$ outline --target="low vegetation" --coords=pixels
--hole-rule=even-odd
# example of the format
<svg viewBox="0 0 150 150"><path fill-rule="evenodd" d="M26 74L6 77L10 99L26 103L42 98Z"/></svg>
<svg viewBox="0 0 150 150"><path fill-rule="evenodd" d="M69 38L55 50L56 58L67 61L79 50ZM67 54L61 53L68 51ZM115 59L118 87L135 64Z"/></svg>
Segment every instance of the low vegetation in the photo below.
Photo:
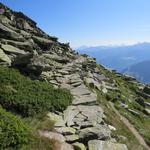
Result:
<svg viewBox="0 0 150 150"><path fill-rule="evenodd" d="M48 83L31 79L24 76L20 74L17 70L10 68L0 66L0 149L12 149L27 150L25 149L40 150L42 149L47 150L52 150L56 142L40 136L38 134L38 130L49 130L49 131L53 130L54 122L48 119L50 118L45 117L48 111L63 111L70 104L72 100L72 96L68 90L62 89L54 89L53 86Z"/></svg>
<svg viewBox="0 0 150 150"><path fill-rule="evenodd" d="M20 118L10 113L5 111L1 106L0 108L0 149L5 149L14 148L19 149L23 147L28 144L31 140L31 131L29 126Z"/></svg>
<svg viewBox="0 0 150 150"><path fill-rule="evenodd" d="M4 67L0 67L0 104L1 104L3 108L21 115L25 117L33 116L40 113L44 113L48 111L62 111L71 103L72 97L69 91L68 91L64 89L55 89L48 83L34 80L34 81L28 78L21 75L17 70L11 69Z"/></svg>
<svg viewBox="0 0 150 150"><path fill-rule="evenodd" d="M118 142L126 144L129 150L135 150L133 149L140 150L146 150L139 144L138 143L138 142L134 136L131 132L123 123L119 117L117 117L115 113L111 107L108 102L107 97L106 95L101 93L102 92L97 92L98 96L98 101L101 106L104 110L105 113L107 117L105 121L109 124L115 127L117 130L112 132L112 137L116 138Z"/></svg>
<svg viewBox="0 0 150 150"><path fill-rule="evenodd" d="M113 102L115 107L119 110L119 112L131 122L138 131L144 138L148 145L150 145L150 120L149 118L144 112L145 107L137 102L136 99L139 98L149 102L149 99L146 99L140 95L138 95L137 91L139 90L138 87L138 83L134 83L130 82L124 80L123 76L117 76L116 73L106 70L101 66L99 66L100 70L108 77L116 82L116 86L118 87L119 91L110 91L106 94L104 94L104 98L102 98L106 100L106 104L109 101ZM129 109L135 111L136 113L134 114L131 112L127 110ZM108 119L110 115L108 113ZM125 106L124 108L122 105L122 104ZM130 140L133 141L134 138ZM127 131L126 133L128 133ZM125 108L126 107L128 108ZM107 113L107 110L106 111Z"/></svg>

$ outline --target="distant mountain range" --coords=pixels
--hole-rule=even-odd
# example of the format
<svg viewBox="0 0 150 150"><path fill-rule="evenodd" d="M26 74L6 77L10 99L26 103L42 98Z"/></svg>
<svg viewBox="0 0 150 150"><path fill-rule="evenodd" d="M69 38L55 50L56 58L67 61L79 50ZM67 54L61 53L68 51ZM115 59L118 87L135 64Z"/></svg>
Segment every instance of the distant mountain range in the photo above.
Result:
<svg viewBox="0 0 150 150"><path fill-rule="evenodd" d="M126 70L131 70L133 75L137 74L139 71L138 76L142 75L142 77L137 77L141 79L143 80L141 81L147 82L147 76L145 80L145 78L144 74L147 75L149 71L149 65L146 63L150 61L150 43L148 43L144 42L146 43L141 43L130 46L106 46L88 47L82 47L76 50L80 53L83 54L87 54L97 59L97 63L102 64L107 67L117 70L119 72L124 72L125 70L126 74L128 71ZM144 70L140 69L134 73L134 71L135 69L132 70L132 66L134 69L136 66L136 70L137 70L139 63L145 68L148 68ZM148 81L150 84L149 80ZM143 66L144 65L146 66Z"/></svg>
<svg viewBox="0 0 150 150"><path fill-rule="evenodd" d="M150 65L150 60L148 61L144 61L131 66L123 70L122 73L127 74L134 76L140 81L146 83L150 83L150 69L149 71Z"/></svg>

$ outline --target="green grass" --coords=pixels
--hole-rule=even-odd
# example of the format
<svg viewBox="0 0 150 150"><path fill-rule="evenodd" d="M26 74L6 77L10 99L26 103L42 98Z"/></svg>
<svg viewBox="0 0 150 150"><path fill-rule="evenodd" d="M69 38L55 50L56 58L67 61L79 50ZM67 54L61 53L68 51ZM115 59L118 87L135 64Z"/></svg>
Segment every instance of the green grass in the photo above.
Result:
<svg viewBox="0 0 150 150"><path fill-rule="evenodd" d="M10 113L5 111L1 106L0 108L0 149L7 149L11 148L15 149L19 149L23 147L28 144L31 140L31 130L29 126L19 117L16 116Z"/></svg>
<svg viewBox="0 0 150 150"><path fill-rule="evenodd" d="M129 150L145 150L138 142L134 136L131 132L123 123L120 119L121 118L117 117L115 113L112 109L108 103L108 101L105 94L102 94L102 93L98 91L97 93L98 95L98 101L100 105L104 110L105 114L107 117L105 121L109 124L115 127L117 130L112 132L112 137L116 138L118 142L126 144ZM119 137L122 136L128 138L125 140L122 138Z"/></svg>
<svg viewBox="0 0 150 150"><path fill-rule="evenodd" d="M38 130L43 130L52 131L54 124L48 117L45 117L48 111L58 111L62 112L72 101L72 96L68 90L62 89L54 89L53 86L48 83L31 79L24 76L20 74L20 72L14 69L0 66L0 107L0 123L0 149L21 150L53 150L57 142L44 137L39 136Z"/></svg>
<svg viewBox="0 0 150 150"><path fill-rule="evenodd" d="M106 99L112 101L115 105L115 106L123 116L125 116L134 126L138 131L144 138L146 142L150 145L150 119L147 118L149 117L145 117L144 111L144 107L135 101L135 99L140 98L144 99L144 101L149 101L149 100L142 97L137 93L138 89L138 83L131 83L124 80L123 76L121 77L119 77L114 73L104 69L102 66L98 66L101 71L102 72L108 77L112 80L115 80L117 86L120 90L120 92L114 91L116 92L109 91L106 97ZM139 113L139 115L134 115L129 112L128 111L128 110L123 108L120 106L120 102L122 102L126 104L131 109Z"/></svg>
<svg viewBox="0 0 150 150"><path fill-rule="evenodd" d="M72 100L72 96L68 90L62 89L54 89L53 86L48 83L34 80L34 81L28 78L21 75L17 70L11 69L4 67L0 66L0 103L3 107L9 111L11 111L23 116L24 117L35 116L33 115L44 113L48 111L62 111L70 104Z"/></svg>

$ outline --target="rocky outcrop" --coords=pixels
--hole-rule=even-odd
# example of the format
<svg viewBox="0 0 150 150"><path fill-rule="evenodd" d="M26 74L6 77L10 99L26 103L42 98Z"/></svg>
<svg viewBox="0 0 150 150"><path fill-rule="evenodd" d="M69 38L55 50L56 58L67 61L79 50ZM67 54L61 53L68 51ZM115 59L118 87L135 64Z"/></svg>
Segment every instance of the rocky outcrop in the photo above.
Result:
<svg viewBox="0 0 150 150"><path fill-rule="evenodd" d="M90 140L97 140L95 144L95 149L100 146L104 149L108 147L120 148L120 149L124 150L128 149L123 145L108 142L112 140L110 127L105 121L106 117L102 108L98 105L97 100L97 95L95 91L98 90L102 91L103 93L107 93L109 90L114 91L119 90L114 83L110 82L108 78L99 70L96 64L96 60L85 55L79 55L74 51L70 48L68 43L66 44L58 42L57 38L48 35L36 26L36 23L22 13L18 13L11 10L2 4L0 2L0 7L4 9L4 13L0 15L0 64L4 64L13 67L18 68L22 72L31 77L40 80L44 80L54 85L55 88L65 88L70 90L73 96L73 100L72 105L67 108L63 113L57 112L50 112L46 115L55 122L54 128L56 132L43 131L39 131L40 136L44 136L50 139L58 140L58 141L62 142L61 149L64 149L66 145L67 147L84 150L89 147L90 150L91 150L94 142ZM72 145L67 145L65 142L66 142Z"/></svg>

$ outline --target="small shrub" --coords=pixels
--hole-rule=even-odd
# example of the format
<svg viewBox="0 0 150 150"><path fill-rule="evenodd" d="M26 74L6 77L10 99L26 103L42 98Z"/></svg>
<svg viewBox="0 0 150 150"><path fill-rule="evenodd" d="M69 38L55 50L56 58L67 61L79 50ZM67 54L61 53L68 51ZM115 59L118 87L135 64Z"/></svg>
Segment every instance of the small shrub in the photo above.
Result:
<svg viewBox="0 0 150 150"><path fill-rule="evenodd" d="M20 149L25 145L29 143L30 139L30 130L28 126L18 117L17 117L10 113L5 111L1 106L0 108L0 149L6 149L10 148L15 149Z"/></svg>

